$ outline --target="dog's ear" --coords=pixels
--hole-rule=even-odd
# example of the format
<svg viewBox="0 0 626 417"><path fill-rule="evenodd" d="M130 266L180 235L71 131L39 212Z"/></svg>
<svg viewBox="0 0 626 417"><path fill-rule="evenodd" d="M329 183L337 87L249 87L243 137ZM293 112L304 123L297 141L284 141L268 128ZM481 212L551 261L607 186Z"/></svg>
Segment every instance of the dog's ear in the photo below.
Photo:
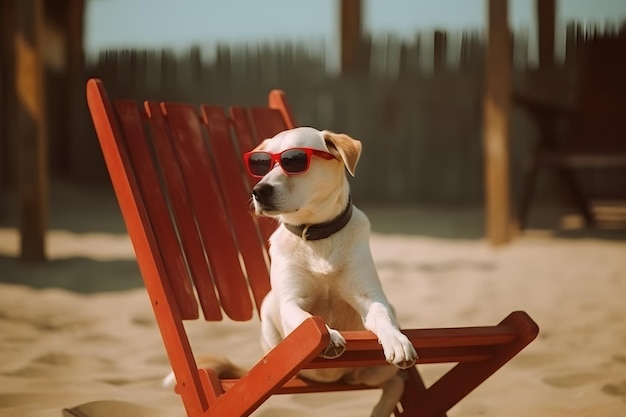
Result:
<svg viewBox="0 0 626 417"><path fill-rule="evenodd" d="M321 132L329 151L342 159L350 175L355 176L355 169L361 154L362 147L361 142L345 134L339 134L326 130Z"/></svg>

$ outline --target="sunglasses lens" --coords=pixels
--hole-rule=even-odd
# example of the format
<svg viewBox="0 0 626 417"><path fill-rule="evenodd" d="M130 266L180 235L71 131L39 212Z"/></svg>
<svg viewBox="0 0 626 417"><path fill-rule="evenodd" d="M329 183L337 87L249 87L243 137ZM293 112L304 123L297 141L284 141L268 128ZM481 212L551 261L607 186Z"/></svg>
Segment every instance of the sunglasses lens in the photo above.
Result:
<svg viewBox="0 0 626 417"><path fill-rule="evenodd" d="M248 162L248 166L249 170L253 175L258 176L262 176L269 172L271 167L271 157L269 154L258 152L250 155Z"/></svg>
<svg viewBox="0 0 626 417"><path fill-rule="evenodd" d="M284 171L288 173L300 173L306 170L308 166L308 157L306 153L301 150L295 149L286 151L281 154L280 163Z"/></svg>

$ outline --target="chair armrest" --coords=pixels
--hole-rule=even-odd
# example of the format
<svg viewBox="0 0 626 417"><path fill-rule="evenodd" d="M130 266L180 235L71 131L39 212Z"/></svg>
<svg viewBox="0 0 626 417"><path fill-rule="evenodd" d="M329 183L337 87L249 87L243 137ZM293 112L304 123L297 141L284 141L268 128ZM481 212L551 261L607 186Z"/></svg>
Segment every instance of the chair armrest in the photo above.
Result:
<svg viewBox="0 0 626 417"><path fill-rule="evenodd" d="M310 317L303 322L270 351L243 377L226 392L215 399L204 416L247 415L254 410L302 369L304 365L317 356L331 340L323 320L319 317ZM245 397L247 401L240 401Z"/></svg>

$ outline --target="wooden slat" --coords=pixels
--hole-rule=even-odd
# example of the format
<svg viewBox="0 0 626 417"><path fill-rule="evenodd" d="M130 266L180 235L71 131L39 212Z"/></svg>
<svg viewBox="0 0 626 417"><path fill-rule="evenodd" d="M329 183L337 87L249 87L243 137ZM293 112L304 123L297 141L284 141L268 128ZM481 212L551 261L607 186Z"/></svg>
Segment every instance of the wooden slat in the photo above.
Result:
<svg viewBox="0 0 626 417"><path fill-rule="evenodd" d="M255 137L251 125L247 108L234 106L229 108L229 115L232 120L233 126L238 144L241 152L244 153L251 150L260 143L260 140Z"/></svg>
<svg viewBox="0 0 626 417"><path fill-rule="evenodd" d="M159 103L152 101L144 104L149 120L155 152L160 165L167 188L173 214L177 227L191 277L195 285L200 304L206 319L218 321L222 319L220 305L216 295L210 271L205 258L202 242L198 233L187 190L171 139L167 131L167 124L162 114ZM173 282L183 277L171 277ZM174 282L171 285L179 285Z"/></svg>
<svg viewBox="0 0 626 417"><path fill-rule="evenodd" d="M222 307L228 316L234 320L249 320L252 316L252 306L245 277L239 262L238 251L233 238L233 234L217 182L215 168L208 152L207 145L202 134L199 116L193 106L182 104L163 103L162 107L168 120L178 159L191 200L197 223L218 291Z"/></svg>
<svg viewBox="0 0 626 417"><path fill-rule="evenodd" d="M198 319L198 307L185 264L183 256L164 196L144 133L140 112L135 102L127 100L116 100L114 105L121 127L134 173L137 179L142 200L150 216L150 220L159 248L164 263L168 281L176 297L177 303L183 319Z"/></svg>
<svg viewBox="0 0 626 417"><path fill-rule="evenodd" d="M260 142L264 139L273 137L280 132L287 129L287 126L279 110L267 108L250 108L250 118L255 134Z"/></svg>
<svg viewBox="0 0 626 417"><path fill-rule="evenodd" d="M230 132L230 125L221 106L205 106L201 108L202 116L208 132L210 144L227 209L247 271L248 281L256 302L257 309L260 309L261 302L270 289L269 278L269 267L266 260L256 221L251 209L250 195L240 155L235 152L234 144Z"/></svg>
<svg viewBox="0 0 626 417"><path fill-rule="evenodd" d="M265 108L250 108L249 112L252 128L259 142L267 138L271 138L280 132L287 129L287 125L280 111L275 109ZM268 218L264 217L259 220L263 236L267 240L277 226L276 222Z"/></svg>
<svg viewBox="0 0 626 417"><path fill-rule="evenodd" d="M240 152L244 153L254 148L263 140L256 135L252 125L248 109L241 107L231 107L229 111ZM277 224L275 220L265 217L261 217L257 219L262 238L267 248L269 243L269 238L276 228ZM260 179L249 177L247 181L249 185L250 191L248 195L251 196L251 189Z"/></svg>

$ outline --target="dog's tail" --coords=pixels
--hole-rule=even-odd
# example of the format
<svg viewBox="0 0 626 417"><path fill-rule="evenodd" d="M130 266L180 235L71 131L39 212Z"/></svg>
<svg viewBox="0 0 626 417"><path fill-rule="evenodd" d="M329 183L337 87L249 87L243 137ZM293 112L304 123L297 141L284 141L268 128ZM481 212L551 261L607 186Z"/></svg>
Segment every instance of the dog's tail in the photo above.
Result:
<svg viewBox="0 0 626 417"><path fill-rule="evenodd" d="M197 358L197 364L199 368L207 368L213 370L219 378L236 379L243 377L248 372L234 364L225 357L211 356L208 355ZM162 385L165 387L173 387L177 383L173 372L170 372L162 381Z"/></svg>

